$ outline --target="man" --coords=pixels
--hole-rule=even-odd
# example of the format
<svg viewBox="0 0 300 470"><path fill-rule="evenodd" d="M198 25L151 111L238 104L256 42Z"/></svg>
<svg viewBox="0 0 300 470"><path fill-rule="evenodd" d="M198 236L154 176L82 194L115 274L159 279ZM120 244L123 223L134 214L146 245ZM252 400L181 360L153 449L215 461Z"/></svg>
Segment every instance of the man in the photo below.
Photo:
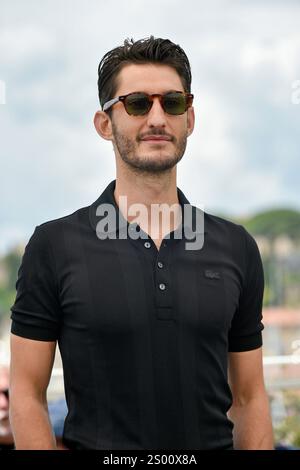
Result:
<svg viewBox="0 0 300 470"><path fill-rule="evenodd" d="M170 40L151 38L128 42L106 54L100 62L98 84L101 110L95 113L94 124L101 137L112 142L116 160L116 176L93 204L65 217L39 225L27 245L18 277L16 301L12 308L11 365L11 416L16 446L21 449L54 449L55 445L47 411L46 393L57 341L62 355L68 412L64 430L64 443L70 449L233 449L254 449L273 449L271 422L262 369L262 321L263 271L256 243L243 227L203 212L192 206L176 184L176 165L184 155L187 139L193 131L195 115L192 105L190 64L184 51ZM29 436L26 431L29 418L34 431ZM165 218L167 211L157 212L160 206L172 209Z"/></svg>

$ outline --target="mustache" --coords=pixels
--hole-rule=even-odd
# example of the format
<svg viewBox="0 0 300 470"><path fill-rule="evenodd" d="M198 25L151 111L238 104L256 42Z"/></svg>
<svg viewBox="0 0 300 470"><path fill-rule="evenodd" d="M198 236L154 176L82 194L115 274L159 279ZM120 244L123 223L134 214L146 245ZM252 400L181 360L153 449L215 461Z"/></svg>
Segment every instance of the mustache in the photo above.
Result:
<svg viewBox="0 0 300 470"><path fill-rule="evenodd" d="M167 133L160 129L154 129L150 131L149 132L141 134L137 137L137 141L141 141L143 139L148 136L156 136L154 135L161 136L165 136L169 138L171 142L174 142L176 140L175 137L170 134Z"/></svg>

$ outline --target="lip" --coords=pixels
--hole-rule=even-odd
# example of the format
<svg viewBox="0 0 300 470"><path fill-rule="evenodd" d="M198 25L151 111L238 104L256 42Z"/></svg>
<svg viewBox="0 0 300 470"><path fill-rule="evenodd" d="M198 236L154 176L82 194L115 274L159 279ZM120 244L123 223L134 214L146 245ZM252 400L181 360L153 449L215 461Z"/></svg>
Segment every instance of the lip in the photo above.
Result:
<svg viewBox="0 0 300 470"><path fill-rule="evenodd" d="M151 142L170 142L171 140L171 138L167 136L148 136L144 138L143 137L142 141Z"/></svg>

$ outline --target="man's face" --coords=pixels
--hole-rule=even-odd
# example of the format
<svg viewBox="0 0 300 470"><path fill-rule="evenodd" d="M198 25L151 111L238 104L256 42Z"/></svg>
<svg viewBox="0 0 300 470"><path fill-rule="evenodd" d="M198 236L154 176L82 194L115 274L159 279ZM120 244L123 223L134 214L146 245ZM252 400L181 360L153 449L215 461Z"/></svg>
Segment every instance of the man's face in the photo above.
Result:
<svg viewBox="0 0 300 470"><path fill-rule="evenodd" d="M191 107L183 115L170 115L164 112L158 98L154 98L152 107L148 114L141 116L128 115L122 102L117 102L112 109L112 122L113 144L117 155L129 166L139 172L157 173L172 169L181 159L186 149L187 138L193 130L194 124L194 111ZM115 96L125 95L132 92L158 93L163 94L170 91L184 91L180 78L175 69L165 65L147 64L139 65L131 64L125 66L120 72L118 78L118 87Z"/></svg>

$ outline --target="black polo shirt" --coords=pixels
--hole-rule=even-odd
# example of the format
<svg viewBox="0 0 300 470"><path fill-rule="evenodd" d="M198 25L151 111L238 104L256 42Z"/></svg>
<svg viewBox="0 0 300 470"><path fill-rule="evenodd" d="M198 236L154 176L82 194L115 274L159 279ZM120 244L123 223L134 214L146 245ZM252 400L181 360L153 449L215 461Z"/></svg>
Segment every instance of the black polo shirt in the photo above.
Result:
<svg viewBox="0 0 300 470"><path fill-rule="evenodd" d="M255 241L243 227L208 213L204 213L204 243L202 249L186 250L186 238L165 237L158 252L152 239L143 231L138 239L120 237L122 224L117 226L114 237L100 239L96 229L99 219L97 208L102 204L113 204L118 209L114 197L115 179L94 203L67 216L38 225L26 247L18 275L16 300L12 308L12 333L30 339L58 342L63 362L65 388L68 410L64 431L65 442L69 447L93 449L226 449L232 446L232 423L226 416L233 400L227 380L227 351L246 351L262 346L262 301L264 280L260 255ZM189 202L178 187L178 198L182 207ZM181 228L187 223L184 216Z"/></svg>

